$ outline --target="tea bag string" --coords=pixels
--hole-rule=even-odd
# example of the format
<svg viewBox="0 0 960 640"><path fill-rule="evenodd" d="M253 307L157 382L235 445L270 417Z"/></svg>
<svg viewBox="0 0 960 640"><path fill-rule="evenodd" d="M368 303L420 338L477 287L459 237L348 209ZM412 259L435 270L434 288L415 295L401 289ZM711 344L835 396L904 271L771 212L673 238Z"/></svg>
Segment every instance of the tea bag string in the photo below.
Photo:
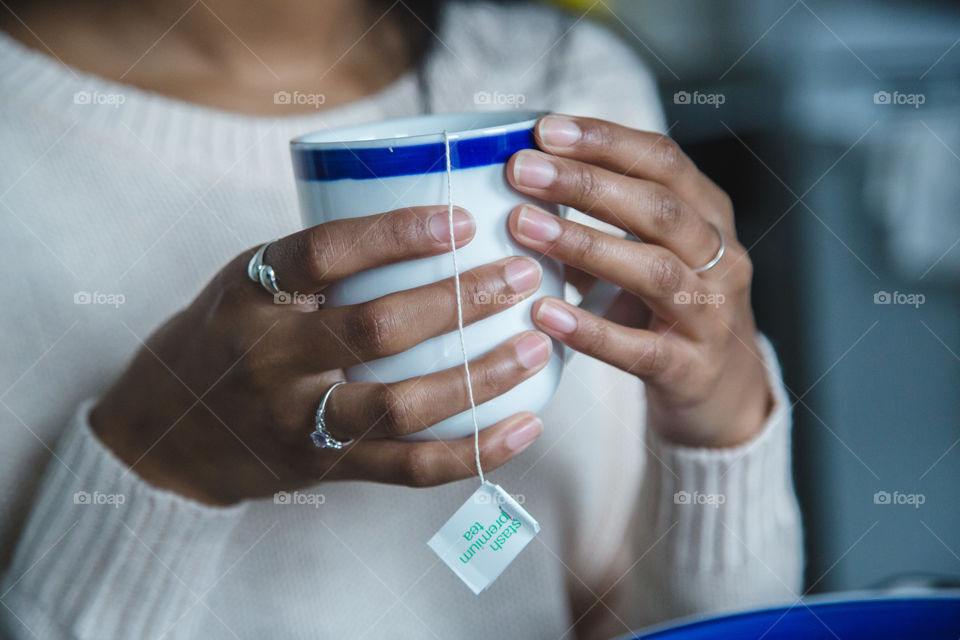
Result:
<svg viewBox="0 0 960 640"><path fill-rule="evenodd" d="M446 167L448 217L451 251L453 261L457 316L457 328L462 355L474 429L474 439L475 461L478 474L481 485L486 484L480 458L479 437L479 427L469 365L469 360L465 344L460 278L460 272L458 264L456 244L454 233L454 210L452 190L452 168L449 133L445 129L443 133Z"/></svg>

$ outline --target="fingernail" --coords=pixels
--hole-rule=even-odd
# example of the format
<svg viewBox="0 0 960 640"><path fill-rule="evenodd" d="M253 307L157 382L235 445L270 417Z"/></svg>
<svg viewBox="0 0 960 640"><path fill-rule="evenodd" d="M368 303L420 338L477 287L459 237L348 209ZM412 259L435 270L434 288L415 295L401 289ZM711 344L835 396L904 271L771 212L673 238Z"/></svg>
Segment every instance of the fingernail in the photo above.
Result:
<svg viewBox="0 0 960 640"><path fill-rule="evenodd" d="M575 317L558 303L550 300L546 300L541 304L536 315L536 319L545 326L557 332L566 334L571 333L577 328L577 322Z"/></svg>
<svg viewBox="0 0 960 640"><path fill-rule="evenodd" d="M573 119L563 116L550 115L540 120L538 127L538 132L541 139L544 143L550 146L561 147L573 146L582 136L582 131Z"/></svg>
<svg viewBox="0 0 960 640"><path fill-rule="evenodd" d="M522 366L527 369L533 369L545 363L549 358L551 354L552 346L549 338L541 334L533 333L524 337L516 343L515 347L517 359Z"/></svg>
<svg viewBox="0 0 960 640"><path fill-rule="evenodd" d="M429 230L434 239L440 242L450 243L449 211L445 210L435 214L429 219L428 224ZM455 208L453 214L453 229L455 241L459 242L469 238L472 234L474 230L474 222L472 217L465 211Z"/></svg>
<svg viewBox="0 0 960 640"><path fill-rule="evenodd" d="M536 152L525 150L518 153L514 165L514 175L516 182L520 185L532 188L545 188L550 186L556 178L556 169L552 162L545 159Z"/></svg>
<svg viewBox="0 0 960 640"><path fill-rule="evenodd" d="M540 419L536 417L526 421L507 435L505 442L506 446L512 451L519 451L530 445L542 432L542 423Z"/></svg>
<svg viewBox="0 0 960 640"><path fill-rule="evenodd" d="M556 217L550 214L529 206L524 206L518 217L517 227L519 234L531 240L539 242L551 242L560 236L562 229Z"/></svg>
<svg viewBox="0 0 960 640"><path fill-rule="evenodd" d="M507 283L514 292L521 293L535 288L538 286L541 276L541 270L539 264L532 260L525 258L515 258L507 262L504 267L504 276Z"/></svg>

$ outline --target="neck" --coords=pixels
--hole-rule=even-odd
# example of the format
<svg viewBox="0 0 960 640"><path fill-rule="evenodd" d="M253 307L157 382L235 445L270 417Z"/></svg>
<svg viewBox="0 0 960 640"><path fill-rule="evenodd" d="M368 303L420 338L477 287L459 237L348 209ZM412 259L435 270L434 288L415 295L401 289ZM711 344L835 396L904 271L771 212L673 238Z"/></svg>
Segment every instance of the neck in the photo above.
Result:
<svg viewBox="0 0 960 640"><path fill-rule="evenodd" d="M256 113L290 111L289 105L277 109L263 104L262 96L279 91L307 90L324 94L327 107L356 98L385 85L414 63L398 23L402 6L383 14L390 6L359 0L271 0L265 3L246 0L90 0L80 3L68 0L37 0L13 7L17 17L8 14L1 26L14 37L39 50L52 53L71 66L115 80L202 103ZM251 93L257 93L256 104L246 104Z"/></svg>
<svg viewBox="0 0 960 640"><path fill-rule="evenodd" d="M137 23L145 30L163 33L175 25L164 39L173 35L180 44L227 67L243 66L250 57L261 57L279 67L296 67L305 59L334 60L347 53L353 45L367 48L371 44L360 39L380 16L368 8L368 3L362 0L271 0L267 2L240 0L143 0L138 2L101 0L103 5L108 5L107 14L100 17L111 20L121 28Z"/></svg>

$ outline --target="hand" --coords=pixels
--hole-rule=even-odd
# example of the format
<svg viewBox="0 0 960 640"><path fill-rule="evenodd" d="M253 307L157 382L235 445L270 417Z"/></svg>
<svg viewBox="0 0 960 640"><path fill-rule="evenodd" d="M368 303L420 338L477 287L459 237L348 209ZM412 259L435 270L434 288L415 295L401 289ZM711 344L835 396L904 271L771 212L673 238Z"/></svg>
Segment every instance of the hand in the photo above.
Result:
<svg viewBox="0 0 960 640"><path fill-rule="evenodd" d="M667 440L687 446L723 447L739 444L758 432L770 411L772 399L756 342L756 330L750 303L751 263L745 249L737 242L732 205L727 195L701 172L670 138L594 119L547 115L537 124L536 139L543 152L527 149L513 156L506 170L510 181L520 191L544 200L569 206L625 230L643 242L619 238L558 217L536 207L524 205L510 213L510 230L519 243L564 262L574 274L582 272L621 286L627 294L615 304L625 323L598 317L556 298L539 299L532 310L537 327L573 348L639 376L646 383L649 426ZM714 224L724 232L726 248L720 263L700 274L694 271L716 256L721 241Z"/></svg>
<svg viewBox="0 0 960 640"><path fill-rule="evenodd" d="M325 391L343 377L342 368L397 353L428 339L456 329L456 301L452 279L384 296L364 304L318 309L316 304L274 304L274 297L245 273L253 248L226 265L188 308L171 319L150 338L128 369L91 412L94 432L146 481L206 503L225 504L330 480L362 480L420 486L449 482L476 474L473 436L455 441L407 442L394 438L420 430L470 408L462 366L391 384L347 383L332 392L325 415L333 437L357 441L342 451L316 449L310 438L316 408ZM281 239L268 248L263 262L274 267L282 290L310 294L341 278L384 264L442 253L450 249L447 207L417 207L370 217L329 222ZM461 273L464 323L470 323L500 311L534 292L542 275L536 261L516 256ZM530 331L513 337L469 364L477 404L506 392L544 367L551 354L551 340L541 332ZM523 412L480 432L481 461L485 469L496 468L528 446L542 431L538 417ZM455 211L454 235L460 247L473 239L475 226L468 212ZM504 302L479 305L478 300Z"/></svg>

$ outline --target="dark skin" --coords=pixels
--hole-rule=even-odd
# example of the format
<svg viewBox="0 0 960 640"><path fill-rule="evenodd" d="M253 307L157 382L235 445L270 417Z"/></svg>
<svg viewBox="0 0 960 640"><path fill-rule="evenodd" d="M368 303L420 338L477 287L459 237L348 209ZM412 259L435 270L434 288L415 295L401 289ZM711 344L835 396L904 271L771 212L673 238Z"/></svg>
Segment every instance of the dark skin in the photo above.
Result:
<svg viewBox="0 0 960 640"><path fill-rule="evenodd" d="M342 309L279 305L245 274L253 246L224 266L192 304L162 325L94 409L90 420L99 437L145 480L205 503L226 504L331 480L362 480L414 486L435 485L475 475L472 437L450 442L405 442L395 437L418 431L469 407L462 366L394 384L348 383L333 393L327 416L335 436L357 441L343 451L317 451L307 439L317 402L348 366L396 353L455 328L456 310L452 281L444 281ZM613 312L603 319L551 297L536 300L532 318L538 330L516 335L470 364L478 403L501 394L540 370L550 357L550 336L641 378L646 383L649 427L670 442L688 446L727 447L747 441L761 429L771 404L749 299L751 262L736 238L731 201L669 138L593 119L551 116L537 124L538 151L521 151L507 164L506 177L518 190L547 201L572 206L641 238L643 243L624 240L525 206L510 213L509 228L517 242L565 263L581 287L598 277L624 288ZM27 4L2 25L13 36L78 68L179 99L244 114L283 115L304 106L273 103L273 92L297 90L327 95L326 107L355 100L385 86L413 65L396 24L367 13L358 1L334 0L312 3L282 0L269 6L230 0L208 1L212 11L175 2L52 2ZM379 265L449 251L445 207L420 207L320 225L280 239L265 255L285 290L320 293L331 282ZM533 260L512 257L462 274L465 322L474 322L504 308L474 300L513 300L537 295L541 271ZM481 460L487 470L504 464L534 441L544 427L535 415L522 412L480 432ZM470 213L458 210L454 232L461 247L472 239L475 228ZM679 304L675 295L684 291L722 297L722 304ZM694 272L716 254L719 237L711 222L724 231L727 252L714 270ZM425 318L416 311L427 306L436 311ZM364 251L351 250L362 235Z"/></svg>

